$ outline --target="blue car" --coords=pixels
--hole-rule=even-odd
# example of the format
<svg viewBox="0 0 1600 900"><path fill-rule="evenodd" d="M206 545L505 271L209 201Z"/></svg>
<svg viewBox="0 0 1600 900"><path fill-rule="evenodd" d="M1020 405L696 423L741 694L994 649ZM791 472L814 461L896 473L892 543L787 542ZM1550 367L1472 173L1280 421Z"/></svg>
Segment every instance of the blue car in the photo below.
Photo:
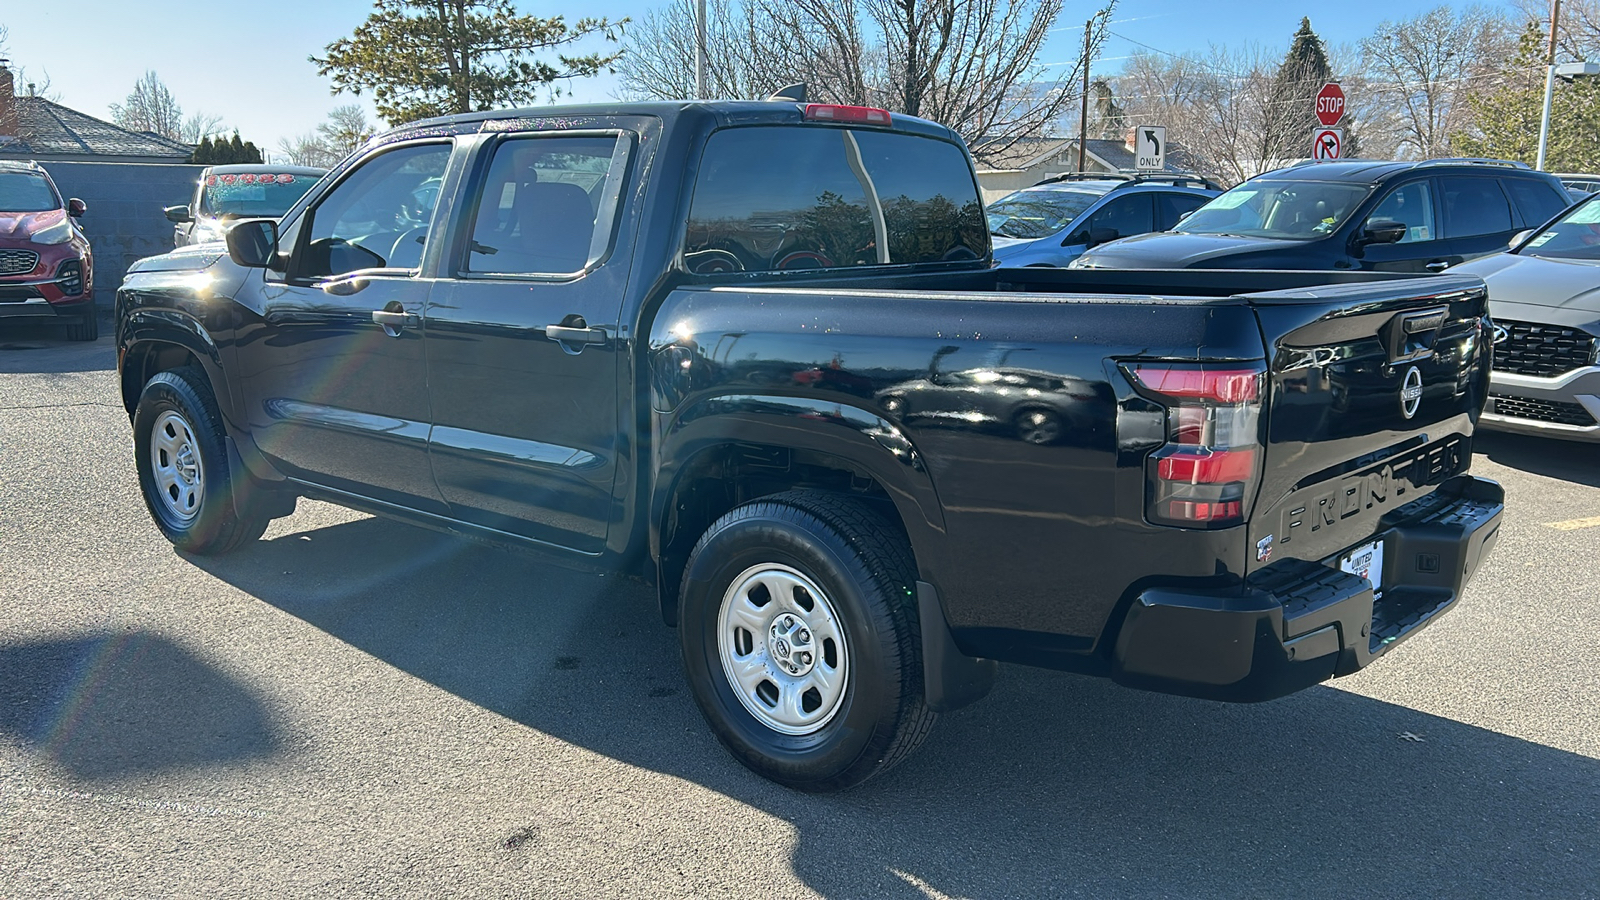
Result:
<svg viewBox="0 0 1600 900"><path fill-rule="evenodd" d="M1121 175L1105 173L1072 173L1012 193L988 205L987 216L996 260L1001 266L1065 266L1088 249L1119 238L1171 229L1183 216L1221 193L1220 186L1197 176L1167 175Z"/></svg>

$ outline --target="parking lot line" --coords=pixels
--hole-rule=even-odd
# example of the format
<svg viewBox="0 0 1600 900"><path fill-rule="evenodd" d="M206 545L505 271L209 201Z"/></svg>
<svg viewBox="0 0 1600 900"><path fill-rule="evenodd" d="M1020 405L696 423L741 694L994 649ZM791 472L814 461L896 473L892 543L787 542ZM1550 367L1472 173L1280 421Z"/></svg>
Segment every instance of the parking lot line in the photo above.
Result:
<svg viewBox="0 0 1600 900"><path fill-rule="evenodd" d="M1596 516L1549 523L1542 523L1547 527L1565 531L1576 530L1600 526L1600 516Z"/></svg>

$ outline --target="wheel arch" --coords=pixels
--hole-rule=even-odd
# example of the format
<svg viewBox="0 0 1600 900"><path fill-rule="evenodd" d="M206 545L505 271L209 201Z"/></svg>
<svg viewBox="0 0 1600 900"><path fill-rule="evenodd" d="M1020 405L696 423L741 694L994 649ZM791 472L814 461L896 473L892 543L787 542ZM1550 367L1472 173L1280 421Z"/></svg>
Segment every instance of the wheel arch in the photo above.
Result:
<svg viewBox="0 0 1600 900"><path fill-rule="evenodd" d="M937 559L945 528L937 494L920 452L901 428L862 407L810 398L749 394L701 398L658 428L658 469L649 509L649 547L657 567L657 585L664 621L675 625L679 584L688 554L707 527L728 510L755 498L794 489L816 489L847 493L869 503L906 534L923 580L934 580L929 561Z"/></svg>

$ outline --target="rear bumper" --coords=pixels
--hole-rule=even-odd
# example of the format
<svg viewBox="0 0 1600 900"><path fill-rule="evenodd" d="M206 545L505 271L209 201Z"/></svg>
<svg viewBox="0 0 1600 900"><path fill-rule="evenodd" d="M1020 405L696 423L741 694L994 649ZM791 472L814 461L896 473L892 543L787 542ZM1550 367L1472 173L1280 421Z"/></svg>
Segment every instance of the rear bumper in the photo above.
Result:
<svg viewBox="0 0 1600 900"><path fill-rule="evenodd" d="M1498 371L1492 373L1490 392L1491 399L1480 421L1484 427L1496 430L1584 441L1600 442L1600 366L1589 366L1553 377L1545 378Z"/></svg>
<svg viewBox="0 0 1600 900"><path fill-rule="evenodd" d="M1327 679L1355 672L1389 651L1453 606L1497 538L1505 493L1497 483L1463 474L1441 485L1433 494L1385 514L1371 539L1384 541L1384 591L1379 599L1368 580L1338 570L1336 557L1319 563L1290 559L1269 565L1249 577L1243 590L1211 593L1149 588L1135 599L1120 630L1114 653L1112 676L1119 683L1151 690L1227 701L1254 702L1284 696Z"/></svg>

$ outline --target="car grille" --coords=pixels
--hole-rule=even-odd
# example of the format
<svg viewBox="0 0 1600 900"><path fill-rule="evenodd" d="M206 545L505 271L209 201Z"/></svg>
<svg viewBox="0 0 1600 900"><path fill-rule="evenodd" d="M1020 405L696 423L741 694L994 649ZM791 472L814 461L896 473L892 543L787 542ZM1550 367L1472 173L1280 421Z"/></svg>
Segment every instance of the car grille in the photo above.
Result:
<svg viewBox="0 0 1600 900"><path fill-rule="evenodd" d="M1591 426L1596 424L1594 417L1582 406L1575 403L1541 400L1490 393L1492 405L1488 412L1503 416L1534 421L1579 426Z"/></svg>
<svg viewBox="0 0 1600 900"><path fill-rule="evenodd" d="M1580 329L1534 323L1495 319L1496 331L1503 327L1509 334L1494 345L1493 370L1533 376L1550 377L1593 364L1595 337Z"/></svg>
<svg viewBox="0 0 1600 900"><path fill-rule="evenodd" d="M25 274L31 272L38 264L39 255L36 251L7 249L0 251L0 276Z"/></svg>

